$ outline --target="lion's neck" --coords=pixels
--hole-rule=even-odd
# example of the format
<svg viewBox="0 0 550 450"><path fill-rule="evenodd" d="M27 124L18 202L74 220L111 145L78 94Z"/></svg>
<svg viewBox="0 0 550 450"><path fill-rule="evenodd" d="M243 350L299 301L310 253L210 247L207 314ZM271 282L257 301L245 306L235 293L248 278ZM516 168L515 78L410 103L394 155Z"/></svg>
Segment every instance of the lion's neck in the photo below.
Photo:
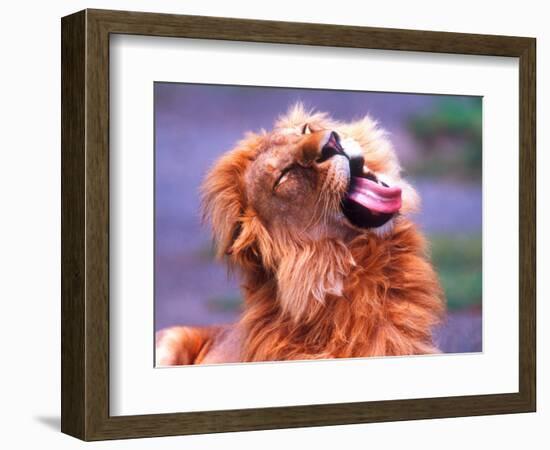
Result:
<svg viewBox="0 0 550 450"><path fill-rule="evenodd" d="M381 238L373 235L358 237L347 246L337 242L327 241L313 247L302 248L300 253L291 252L273 276L257 273L248 274L245 290L246 310L240 323L245 335L243 358L252 361L392 355L432 352L431 329L442 311L441 291L435 274L424 256L424 240L411 224L403 220L397 226L390 238Z"/></svg>

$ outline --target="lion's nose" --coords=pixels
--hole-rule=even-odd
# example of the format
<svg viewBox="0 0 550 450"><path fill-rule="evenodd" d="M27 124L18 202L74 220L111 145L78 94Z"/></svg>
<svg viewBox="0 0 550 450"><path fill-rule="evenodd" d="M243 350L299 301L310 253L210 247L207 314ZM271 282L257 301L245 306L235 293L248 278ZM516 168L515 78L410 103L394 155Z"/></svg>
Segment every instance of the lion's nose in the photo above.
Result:
<svg viewBox="0 0 550 450"><path fill-rule="evenodd" d="M324 144L321 149L321 154L319 158L318 157L318 162L323 162L336 155L341 155L347 157L346 153L340 143L340 138L338 134L333 131L328 131L327 134L326 140Z"/></svg>

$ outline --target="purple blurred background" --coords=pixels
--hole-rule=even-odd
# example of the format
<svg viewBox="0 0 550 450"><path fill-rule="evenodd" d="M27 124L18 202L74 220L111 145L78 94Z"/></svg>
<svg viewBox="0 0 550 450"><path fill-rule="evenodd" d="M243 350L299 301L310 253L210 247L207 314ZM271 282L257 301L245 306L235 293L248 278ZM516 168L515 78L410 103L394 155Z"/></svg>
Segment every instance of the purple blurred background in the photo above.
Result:
<svg viewBox="0 0 550 450"><path fill-rule="evenodd" d="M155 87L155 326L157 330L174 324L201 325L233 322L239 316L241 299L237 280L229 277L224 266L215 262L209 230L200 224L198 188L205 174L217 157L233 147L245 132L271 128L275 119L297 101L303 102L306 107L327 112L336 119L346 121L369 115L388 131L408 178L420 193L423 207L414 219L427 235L432 245L432 257L447 295L449 311L448 319L435 333L441 349L446 352L481 352L481 219L482 215L481 164L481 98L473 97L231 86L166 83L156 82Z"/></svg>

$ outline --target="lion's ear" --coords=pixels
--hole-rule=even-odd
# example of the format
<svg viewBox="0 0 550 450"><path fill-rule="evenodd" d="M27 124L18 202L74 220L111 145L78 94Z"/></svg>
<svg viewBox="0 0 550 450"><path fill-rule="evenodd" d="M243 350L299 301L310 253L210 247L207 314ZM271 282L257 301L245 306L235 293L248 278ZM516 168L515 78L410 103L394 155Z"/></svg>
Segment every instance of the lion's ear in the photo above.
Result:
<svg viewBox="0 0 550 450"><path fill-rule="evenodd" d="M254 212L248 210L241 218L239 223L237 235L232 244L227 250L227 254L232 255L235 261L242 266L253 265L260 262L267 267L272 267L273 263L272 259L274 255L271 237L267 230Z"/></svg>
<svg viewBox="0 0 550 450"><path fill-rule="evenodd" d="M242 226L240 222L237 222L233 230L232 237L231 241L225 250L225 255L231 255L235 253L235 245L241 235L242 230Z"/></svg>
<svg viewBox="0 0 550 450"><path fill-rule="evenodd" d="M210 222L214 239L216 243L218 257L222 257L227 254L232 252L234 242L238 239L242 229L241 220L246 208L246 201L245 182L244 178L246 169L256 154L255 136L249 136L246 140L240 143L238 147L222 156L214 165L207 175L201 187L202 199L202 213L203 221Z"/></svg>

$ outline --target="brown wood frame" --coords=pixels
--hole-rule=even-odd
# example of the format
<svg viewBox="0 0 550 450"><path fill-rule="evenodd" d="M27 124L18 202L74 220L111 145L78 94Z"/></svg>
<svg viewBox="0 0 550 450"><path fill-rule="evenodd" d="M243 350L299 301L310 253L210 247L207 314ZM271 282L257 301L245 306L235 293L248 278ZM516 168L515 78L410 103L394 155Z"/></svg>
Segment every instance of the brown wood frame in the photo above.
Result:
<svg viewBox="0 0 550 450"><path fill-rule="evenodd" d="M61 428L63 432L85 440L93 440L330 425L525 412L535 411L536 405L536 286L536 198L536 136L535 107L536 39L530 38L343 26L98 10L86 10L62 18L62 349L62 409ZM109 416L109 57L109 34L127 34L360 48L518 57L520 97L518 108L520 123L519 153L520 169L519 237L520 241L519 283L519 393L282 407L254 409L128 416Z"/></svg>

